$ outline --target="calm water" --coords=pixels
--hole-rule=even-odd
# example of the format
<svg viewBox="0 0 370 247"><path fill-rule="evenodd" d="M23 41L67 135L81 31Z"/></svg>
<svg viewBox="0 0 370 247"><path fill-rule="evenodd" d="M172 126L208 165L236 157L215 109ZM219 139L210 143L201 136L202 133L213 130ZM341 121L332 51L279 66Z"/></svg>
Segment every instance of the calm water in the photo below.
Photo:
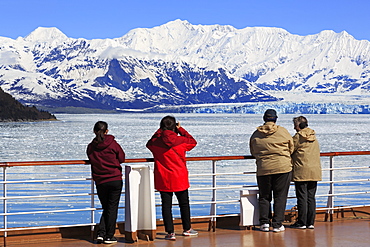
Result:
<svg viewBox="0 0 370 247"><path fill-rule="evenodd" d="M85 152L87 145L94 136L92 129L95 122L101 120L108 122L110 132L122 146L126 153L126 158L142 158L151 157L151 153L145 147L146 142L157 129L161 118L167 114L147 114L134 113L130 114L97 114L75 115L67 114L57 115L58 121L26 123L0 123L0 162L9 161L72 160L87 159ZM258 125L262 125L262 115L215 114L174 114L181 123L198 141L198 145L187 156L245 155L249 155L248 143L250 136ZM322 152L341 151L357 151L370 150L369 142L370 134L367 127L370 115L306 115L311 128L315 129L319 140ZM24 180L90 177L90 166L68 166L52 167L45 167L33 167L11 168L7 169L8 180ZM47 195L64 192L71 193L84 193L89 192L89 181L81 182L49 182L25 184L9 185L8 195ZM46 198L8 201L8 212L18 212L25 205L36 211L47 209L67 209L90 207L89 198L79 197L65 198ZM35 225L77 223L89 223L90 212L74 212L69 214L70 218L57 214L38 214L23 216L8 216L9 226L24 225ZM228 161L218 162L218 172L224 172L255 171L254 160ZM217 179L220 185L250 185L255 183L255 176L223 176ZM368 156L335 157L335 167L352 166L362 166L367 165ZM339 205L366 204L370 203L369 197L358 195L335 200ZM207 173L211 171L211 162L189 162L188 166L190 173ZM369 182L343 183L336 187L336 192L347 191L358 191L360 186L370 188ZM335 172L343 179L368 178L370 174L368 170L364 171L345 171ZM212 199L210 191L191 191L191 199L194 203ZM217 195L219 200L238 199L240 190L220 190ZM294 132L292 121L293 115L279 115L278 124L287 128L293 136ZM191 177L192 188L204 187L210 184L211 179L203 177ZM239 213L239 204L225 204L218 207L218 213ZM192 215L204 215L209 213L209 204L192 206ZM329 191L327 185L319 185L318 194L325 194ZM326 206L326 198L318 196L318 206ZM322 158L322 164L325 169L329 166L329 158ZM294 206L295 200L289 200L287 208ZM124 214L122 209L119 216L119 220L123 220ZM324 179L328 177L328 172L323 172ZM124 197L120 204L124 206ZM294 195L292 188L290 194Z"/></svg>

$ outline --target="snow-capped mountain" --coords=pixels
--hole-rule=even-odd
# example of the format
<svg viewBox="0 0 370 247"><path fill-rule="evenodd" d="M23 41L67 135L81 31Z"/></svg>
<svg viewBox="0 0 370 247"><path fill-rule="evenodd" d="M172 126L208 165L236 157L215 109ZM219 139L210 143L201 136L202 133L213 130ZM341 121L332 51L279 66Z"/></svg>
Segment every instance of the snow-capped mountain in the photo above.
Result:
<svg viewBox="0 0 370 247"><path fill-rule="evenodd" d="M370 42L365 40L356 40L346 32L338 33L331 31L324 31L315 35L303 36L293 35L282 29L262 27L249 27L242 29L237 29L231 26L211 25L193 25L186 21L176 20L160 26L148 29L141 28L132 30L122 37L114 39L100 39L90 40L69 38L56 28L38 28L26 37L20 37L16 40L0 37L0 87L24 103L52 107L70 106L109 109L140 109L163 105L185 105L218 103L265 102L281 101L296 102L344 102L350 104L370 104L370 68Z"/></svg>

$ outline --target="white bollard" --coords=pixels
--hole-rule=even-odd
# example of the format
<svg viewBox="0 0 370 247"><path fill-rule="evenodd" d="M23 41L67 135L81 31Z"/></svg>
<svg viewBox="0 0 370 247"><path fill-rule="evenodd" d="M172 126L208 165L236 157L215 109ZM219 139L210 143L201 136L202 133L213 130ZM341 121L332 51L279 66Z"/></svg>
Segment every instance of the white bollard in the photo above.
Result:
<svg viewBox="0 0 370 247"><path fill-rule="evenodd" d="M258 190L241 190L240 193L240 226L254 226L259 225L259 211L258 200L257 196L259 192Z"/></svg>
<svg viewBox="0 0 370 247"><path fill-rule="evenodd" d="M127 241L134 242L139 238L147 240L154 240L156 233L156 216L155 205L154 182L154 175L149 165L126 165L125 168L125 238Z"/></svg>

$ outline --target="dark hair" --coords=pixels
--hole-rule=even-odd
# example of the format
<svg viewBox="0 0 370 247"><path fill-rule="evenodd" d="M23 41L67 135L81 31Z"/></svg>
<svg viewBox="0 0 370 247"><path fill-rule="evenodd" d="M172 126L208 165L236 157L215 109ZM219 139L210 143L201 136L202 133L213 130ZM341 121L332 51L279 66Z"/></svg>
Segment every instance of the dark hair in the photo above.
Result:
<svg viewBox="0 0 370 247"><path fill-rule="evenodd" d="M95 141L98 143L100 143L104 141L105 134L108 128L108 124L106 122L102 121L99 121L95 123L93 130L96 136Z"/></svg>
<svg viewBox="0 0 370 247"><path fill-rule="evenodd" d="M169 115L162 118L162 119L160 123L160 129L165 130L171 130L175 132L176 132L176 121L175 117Z"/></svg>
<svg viewBox="0 0 370 247"><path fill-rule="evenodd" d="M294 124L298 124L298 125L300 129L304 129L304 128L308 127L308 121L304 116L301 116L293 118L293 120Z"/></svg>

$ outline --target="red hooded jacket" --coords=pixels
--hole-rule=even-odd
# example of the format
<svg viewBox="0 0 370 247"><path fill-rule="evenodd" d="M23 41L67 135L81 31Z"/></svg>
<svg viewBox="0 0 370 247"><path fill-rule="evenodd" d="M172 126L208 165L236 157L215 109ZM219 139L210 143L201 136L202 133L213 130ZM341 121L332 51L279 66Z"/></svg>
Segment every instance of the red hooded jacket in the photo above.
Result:
<svg viewBox="0 0 370 247"><path fill-rule="evenodd" d="M91 164L92 175L93 179L97 185L104 183L118 180L122 180L122 169L121 165L125 160L125 154L123 150L119 144L114 140L114 136L110 135L105 135L104 142L100 143L93 141L88 145L87 150L87 155Z"/></svg>
<svg viewBox="0 0 370 247"><path fill-rule="evenodd" d="M159 129L146 144L146 146L153 154L155 163L154 170L154 177L155 187L158 191L167 192L174 192L183 191L189 188L188 170L187 170L185 157L186 151L191 151L197 144L196 140L183 128L181 127L177 129L180 135L170 130L165 130Z"/></svg>

